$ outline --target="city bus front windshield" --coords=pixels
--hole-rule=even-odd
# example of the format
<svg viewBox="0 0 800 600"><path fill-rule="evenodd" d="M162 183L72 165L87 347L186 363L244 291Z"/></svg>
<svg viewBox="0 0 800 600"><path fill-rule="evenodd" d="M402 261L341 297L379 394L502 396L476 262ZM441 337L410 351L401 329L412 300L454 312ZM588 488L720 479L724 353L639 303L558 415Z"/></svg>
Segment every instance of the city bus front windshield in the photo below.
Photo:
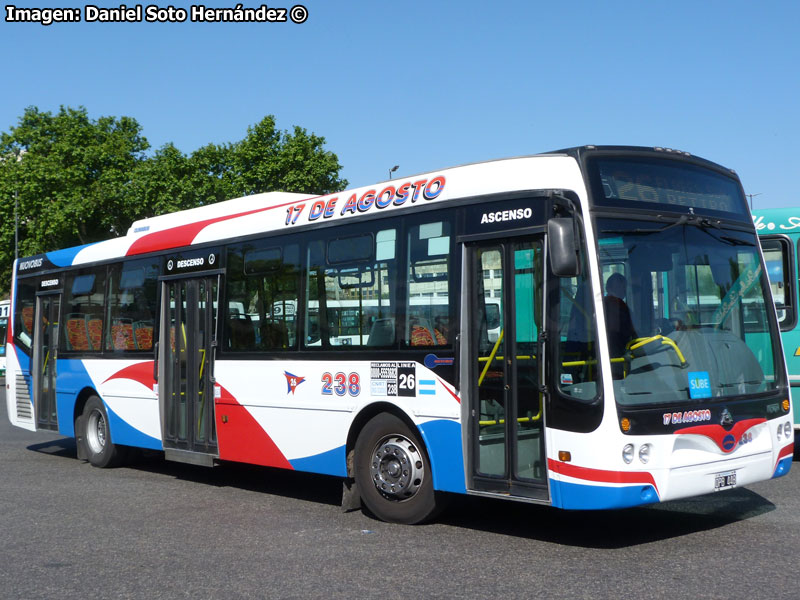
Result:
<svg viewBox="0 0 800 600"><path fill-rule="evenodd" d="M769 289L767 278L761 266L755 233L721 229L698 219L679 219L672 223L600 218L598 242L603 284L603 303L616 399L622 406L711 402L737 396L758 394L778 389L783 376L778 361L777 328L771 306L766 300Z"/></svg>

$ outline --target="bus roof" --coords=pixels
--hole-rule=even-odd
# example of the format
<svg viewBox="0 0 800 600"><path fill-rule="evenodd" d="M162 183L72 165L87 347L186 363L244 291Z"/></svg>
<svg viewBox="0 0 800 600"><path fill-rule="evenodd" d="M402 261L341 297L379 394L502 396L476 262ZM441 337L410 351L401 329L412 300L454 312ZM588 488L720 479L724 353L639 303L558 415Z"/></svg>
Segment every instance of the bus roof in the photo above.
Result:
<svg viewBox="0 0 800 600"><path fill-rule="evenodd" d="M270 192L256 194L224 201L135 221L128 230L126 236L130 236L139 233L150 233L172 228L180 225L218 218L228 215L244 213L282 205L311 197L307 194L299 194L283 192Z"/></svg>
<svg viewBox="0 0 800 600"><path fill-rule="evenodd" d="M456 167L388 181L321 196L275 192L254 195L136 221L131 226L125 236L20 259L18 269L20 276L28 271L90 263L268 232L278 232L310 224L344 220L374 214L483 195L537 189L572 189L583 198L585 188L578 164L572 156L550 154L497 160Z"/></svg>
<svg viewBox="0 0 800 600"><path fill-rule="evenodd" d="M278 192L262 193L136 221L131 226L125 236L21 259L17 271L22 275L27 271L91 263L269 232L277 232L311 224L355 218L419 206L493 194L532 190L571 189L584 201L586 192L579 164L581 156L595 152L635 152L686 159L717 168L722 167L683 152L667 149L619 146L584 146L549 153L479 162L382 182L323 196Z"/></svg>

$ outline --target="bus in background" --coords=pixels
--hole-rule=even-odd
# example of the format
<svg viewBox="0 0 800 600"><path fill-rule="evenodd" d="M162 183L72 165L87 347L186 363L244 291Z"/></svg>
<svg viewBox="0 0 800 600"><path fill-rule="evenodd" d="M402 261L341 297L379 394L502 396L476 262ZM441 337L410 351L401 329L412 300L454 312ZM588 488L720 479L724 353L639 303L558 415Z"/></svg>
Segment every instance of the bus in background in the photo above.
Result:
<svg viewBox="0 0 800 600"><path fill-rule="evenodd" d="M9 313L10 301L6 300L2 300L0 303L0 377L5 377L6 365L6 361L5 357L6 351L7 326Z"/></svg>
<svg viewBox="0 0 800 600"><path fill-rule="evenodd" d="M448 493L462 493L579 509L619 508L717 492L787 474L791 466L793 438L790 396L775 311L754 226L738 177L728 169L679 151L625 147L585 147L451 168L320 197L280 193L261 194L135 222L124 237L21 259L15 263L6 396L12 424L75 436L78 456L101 468L121 463L136 447L163 450L166 459L210 466L233 461L340 476L344 481L343 506L361 506L388 522L417 523L434 517Z"/></svg>
<svg viewBox="0 0 800 600"><path fill-rule="evenodd" d="M794 427L796 432L800 430L800 328L798 324L798 252L800 248L800 208L776 208L753 211L753 219L761 244L782 337L794 410ZM796 436L796 453L800 456L800 438Z"/></svg>

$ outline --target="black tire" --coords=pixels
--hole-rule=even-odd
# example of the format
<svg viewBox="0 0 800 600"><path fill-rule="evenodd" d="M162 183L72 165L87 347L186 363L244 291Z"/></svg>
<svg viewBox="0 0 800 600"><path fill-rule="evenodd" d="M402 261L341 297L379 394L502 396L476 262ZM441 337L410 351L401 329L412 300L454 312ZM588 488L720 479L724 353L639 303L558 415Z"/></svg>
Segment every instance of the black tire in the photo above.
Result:
<svg viewBox="0 0 800 600"><path fill-rule="evenodd" d="M437 496L433 489L431 468L427 454L416 433L397 417L383 412L370 420L361 431L355 445L354 476L363 504L375 517L388 522L408 524L417 524L431 519L438 513Z"/></svg>
<svg viewBox="0 0 800 600"><path fill-rule="evenodd" d="M86 458L93 466L103 468L118 466L123 460L124 450L112 443L106 410L100 398L92 395L85 404L81 420L83 431L81 432L86 452Z"/></svg>

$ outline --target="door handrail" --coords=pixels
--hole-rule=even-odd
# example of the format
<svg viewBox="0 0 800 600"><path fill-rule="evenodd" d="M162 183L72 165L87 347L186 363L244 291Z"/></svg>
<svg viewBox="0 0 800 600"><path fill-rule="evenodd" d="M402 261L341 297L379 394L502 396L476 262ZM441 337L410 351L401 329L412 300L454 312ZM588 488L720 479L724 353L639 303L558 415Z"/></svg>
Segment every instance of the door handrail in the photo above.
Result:
<svg viewBox="0 0 800 600"><path fill-rule="evenodd" d="M504 330L501 329L497 340L487 361L486 365L482 371L479 377L478 381L478 385L480 386L488 371L490 366L493 361L496 354L503 339L504 334Z"/></svg>

